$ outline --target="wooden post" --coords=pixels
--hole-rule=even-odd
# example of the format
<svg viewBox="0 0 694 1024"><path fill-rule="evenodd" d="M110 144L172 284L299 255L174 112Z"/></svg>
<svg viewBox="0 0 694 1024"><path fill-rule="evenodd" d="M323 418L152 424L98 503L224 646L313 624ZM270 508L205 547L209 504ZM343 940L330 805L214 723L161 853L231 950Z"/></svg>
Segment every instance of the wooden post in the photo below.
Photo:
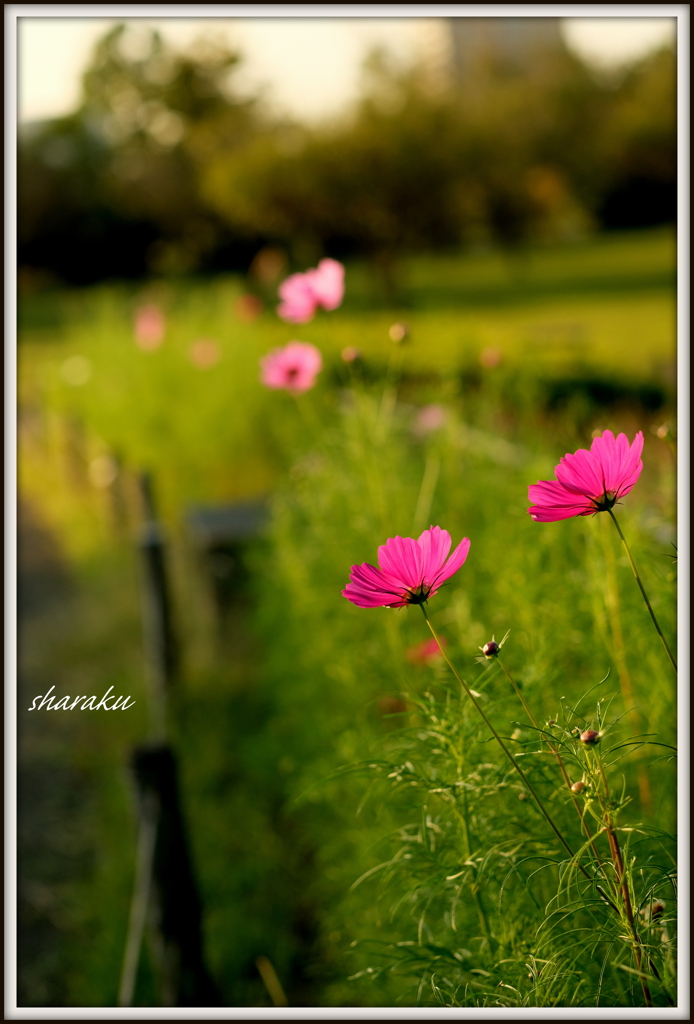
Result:
<svg viewBox="0 0 694 1024"><path fill-rule="evenodd" d="M151 873L150 904L162 982L162 1003L167 1006L220 1006L220 995L204 964L202 944L202 909L194 877L179 797L176 760L172 750L166 745L154 744L137 748L133 756L132 766L139 796L144 836L154 834L150 857Z"/></svg>
<svg viewBox="0 0 694 1024"><path fill-rule="evenodd" d="M167 696L178 671L178 651L173 624L163 532L156 515L151 478L145 473L140 480L145 516L139 544L142 556L144 633L150 705L150 743L133 751L132 767L138 795L139 815L139 841L135 883L119 991L119 1006L129 1006L132 1002L146 919L150 915L162 983L162 1001L164 1006L219 1006L221 996L203 964L202 951L201 906L194 877L180 805L175 755L167 743Z"/></svg>
<svg viewBox="0 0 694 1024"><path fill-rule="evenodd" d="M141 474L140 485L145 515L139 542L142 559L143 585L143 618L148 680L150 693L151 736L162 741L166 735L166 718L169 689L176 679L179 665L178 648L174 629L166 559L166 549L163 529L157 518L151 478L149 474Z"/></svg>

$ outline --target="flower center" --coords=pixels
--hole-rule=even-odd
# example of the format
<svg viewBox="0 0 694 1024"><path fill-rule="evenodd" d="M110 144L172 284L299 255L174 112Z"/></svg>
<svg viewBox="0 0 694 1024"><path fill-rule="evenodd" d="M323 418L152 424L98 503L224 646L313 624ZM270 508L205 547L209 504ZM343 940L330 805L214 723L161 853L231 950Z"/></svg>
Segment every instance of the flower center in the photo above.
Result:
<svg viewBox="0 0 694 1024"><path fill-rule="evenodd" d="M614 491L605 491L601 497L592 499L595 505L597 511L606 511L611 509L615 505L617 498L617 493Z"/></svg>
<svg viewBox="0 0 694 1024"><path fill-rule="evenodd" d="M416 604L421 605L426 601L432 588L424 582L416 588L406 590L406 599L409 604Z"/></svg>

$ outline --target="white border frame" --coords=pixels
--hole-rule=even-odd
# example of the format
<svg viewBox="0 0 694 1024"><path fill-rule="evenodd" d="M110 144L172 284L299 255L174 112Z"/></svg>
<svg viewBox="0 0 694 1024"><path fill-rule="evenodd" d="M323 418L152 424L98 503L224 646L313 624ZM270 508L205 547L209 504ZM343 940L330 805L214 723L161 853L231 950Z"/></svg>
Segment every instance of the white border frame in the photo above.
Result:
<svg viewBox="0 0 694 1024"><path fill-rule="evenodd" d="M17 22L19 18L217 18L221 17L272 18L427 18L448 16L599 17L671 17L677 20L678 94L678 475L678 626L679 630L678 737L680 753L678 808L680 831L678 846L681 870L690 864L689 834L682 827L689 824L690 656L688 629L690 566L689 497L690 412L689 301L689 4L526 4L445 5L441 4L270 4L264 5L160 4L9 4L4 6L5 50L5 389L5 630L5 838L5 1019L12 1020L253 1020L282 1019L315 1020L375 1019L392 1020L482 1019L570 1020L599 1015L599 1019L630 1020L689 1020L689 933L683 931L680 952L681 968L677 1008L653 1010L635 1008L557 1009L394 1009L292 1008L271 1010L256 1008L112 1008L94 1007L18 1008L16 1004L16 851L17 817L16 794L16 499L17 493L16 434L16 164L14 158L17 136ZM690 872L685 873L680 884L682 909L690 907Z"/></svg>

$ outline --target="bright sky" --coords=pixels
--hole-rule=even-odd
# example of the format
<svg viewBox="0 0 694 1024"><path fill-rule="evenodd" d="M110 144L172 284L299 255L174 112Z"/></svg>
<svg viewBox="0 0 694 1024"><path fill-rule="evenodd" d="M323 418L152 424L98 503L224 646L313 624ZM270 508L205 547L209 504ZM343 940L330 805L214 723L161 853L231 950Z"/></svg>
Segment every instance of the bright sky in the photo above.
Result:
<svg viewBox="0 0 694 1024"><path fill-rule="evenodd" d="M445 59L447 40L441 23L436 19L365 18L339 19L296 18L172 19L137 19L139 23L158 28L173 45L184 46L203 32L224 38L245 55L244 69L238 80L250 92L264 84L277 107L303 119L315 119L333 113L356 95L362 59L370 46L384 45L404 61L419 55ZM118 21L113 19L62 17L23 17L19 19L19 122L58 116L71 112L79 102L80 78L96 40ZM563 19L562 28L566 42L579 54L601 66L615 66L640 57L665 43L674 43L676 21L672 18L624 18Z"/></svg>

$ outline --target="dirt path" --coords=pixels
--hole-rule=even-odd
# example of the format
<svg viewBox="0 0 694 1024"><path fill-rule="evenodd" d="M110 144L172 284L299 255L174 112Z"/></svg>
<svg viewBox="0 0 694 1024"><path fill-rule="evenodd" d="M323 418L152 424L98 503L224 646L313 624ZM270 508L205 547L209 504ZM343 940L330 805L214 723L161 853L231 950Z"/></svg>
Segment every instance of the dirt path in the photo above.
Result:
<svg viewBox="0 0 694 1024"><path fill-rule="evenodd" d="M74 617L75 589L54 539L41 524L35 510L25 502L20 502L18 512L18 851L18 1005L39 1006L63 1005L66 997L64 946L70 923L69 883L89 869L90 851L85 832L85 809L89 802L84 780L66 758L61 734L63 723L43 714L27 714L34 695L45 692L56 682L54 658L56 640Z"/></svg>

